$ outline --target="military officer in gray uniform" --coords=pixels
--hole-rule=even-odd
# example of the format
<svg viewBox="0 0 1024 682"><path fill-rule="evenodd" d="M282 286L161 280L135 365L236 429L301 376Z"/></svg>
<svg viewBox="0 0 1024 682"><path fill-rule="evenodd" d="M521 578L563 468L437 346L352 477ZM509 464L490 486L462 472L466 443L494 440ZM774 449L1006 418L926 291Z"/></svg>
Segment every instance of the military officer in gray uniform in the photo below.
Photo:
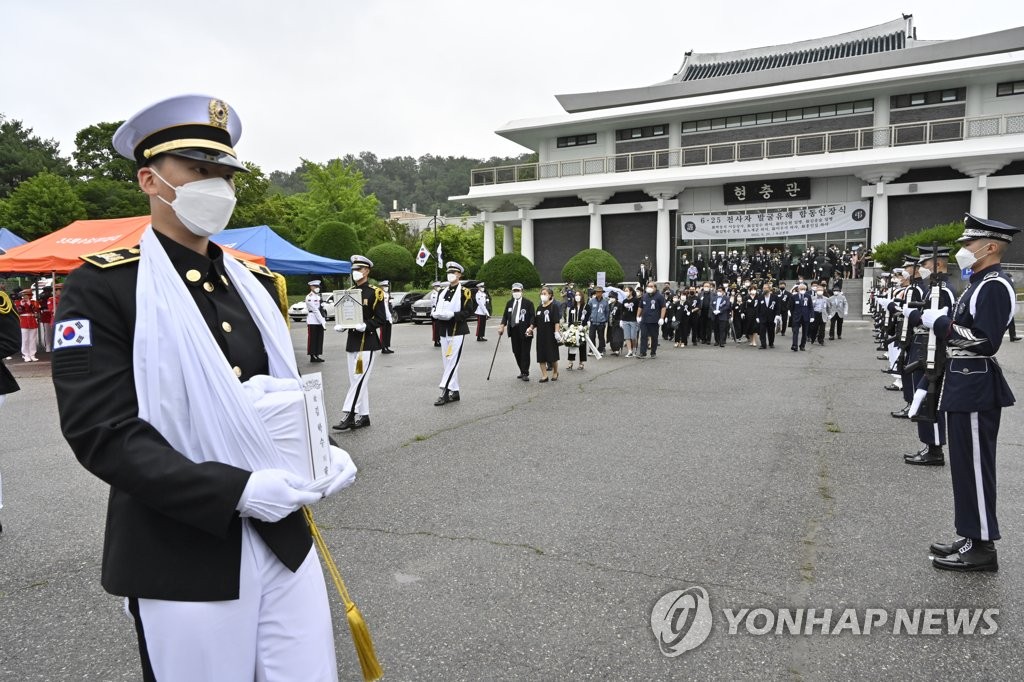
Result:
<svg viewBox="0 0 1024 682"><path fill-rule="evenodd" d="M957 571L997 571L998 565L994 542L1000 538L996 509L996 448L1002 407L1013 406L1015 399L995 358L1015 310L1015 292L1001 265L1001 259L1013 237L1021 229L993 220L980 218L966 214L964 233L958 241L962 248L954 255L961 270L971 269L970 285L959 298L953 310L926 310L919 315L921 324L932 329L947 346L947 357L939 408L946 412L956 531L960 538L950 543L934 543L929 548L935 568Z"/></svg>

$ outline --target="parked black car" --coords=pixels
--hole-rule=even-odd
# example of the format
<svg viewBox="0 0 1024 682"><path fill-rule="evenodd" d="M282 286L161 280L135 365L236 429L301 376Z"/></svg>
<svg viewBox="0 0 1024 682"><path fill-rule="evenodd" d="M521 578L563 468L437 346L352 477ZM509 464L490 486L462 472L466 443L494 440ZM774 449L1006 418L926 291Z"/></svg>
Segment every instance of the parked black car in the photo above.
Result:
<svg viewBox="0 0 1024 682"><path fill-rule="evenodd" d="M411 321L413 317L412 304L426 296L426 292L414 291L409 292L391 292L392 305L394 312L395 322Z"/></svg>

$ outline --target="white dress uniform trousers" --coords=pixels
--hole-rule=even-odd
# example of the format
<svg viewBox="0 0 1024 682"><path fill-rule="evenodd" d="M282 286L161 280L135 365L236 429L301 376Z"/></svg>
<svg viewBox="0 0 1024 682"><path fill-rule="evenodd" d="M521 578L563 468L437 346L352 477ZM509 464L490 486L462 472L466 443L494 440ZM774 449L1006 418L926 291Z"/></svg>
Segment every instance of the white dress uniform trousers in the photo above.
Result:
<svg viewBox="0 0 1024 682"><path fill-rule="evenodd" d="M460 388L458 374L458 368L461 357L464 338L464 335L447 336L442 334L440 338L443 364L443 370L439 388L458 392Z"/></svg>
<svg viewBox="0 0 1024 682"><path fill-rule="evenodd" d="M38 341L38 329L21 329L22 341L22 345L21 349L23 360L27 362L35 360L37 351Z"/></svg>
<svg viewBox="0 0 1024 682"><path fill-rule="evenodd" d="M361 352L348 352L347 356L350 385L344 401L343 411L352 413L354 415L369 415L369 377L375 365L377 351L369 351L365 350ZM362 373L357 375L356 370L357 360L362 354L363 362Z"/></svg>

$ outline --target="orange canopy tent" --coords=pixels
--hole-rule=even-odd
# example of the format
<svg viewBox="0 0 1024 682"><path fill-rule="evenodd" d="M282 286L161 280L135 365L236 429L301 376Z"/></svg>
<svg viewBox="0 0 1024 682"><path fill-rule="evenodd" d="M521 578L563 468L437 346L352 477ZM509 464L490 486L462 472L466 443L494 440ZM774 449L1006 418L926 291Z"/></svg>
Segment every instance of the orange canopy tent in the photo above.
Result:
<svg viewBox="0 0 1024 682"><path fill-rule="evenodd" d="M65 227L41 238L10 249L4 255L0 255L0 272L17 273L56 273L65 274L77 268L83 263L79 256L100 252L137 246L145 229L152 219L148 216L126 218L76 221ZM265 258L221 246L227 254L265 266Z"/></svg>

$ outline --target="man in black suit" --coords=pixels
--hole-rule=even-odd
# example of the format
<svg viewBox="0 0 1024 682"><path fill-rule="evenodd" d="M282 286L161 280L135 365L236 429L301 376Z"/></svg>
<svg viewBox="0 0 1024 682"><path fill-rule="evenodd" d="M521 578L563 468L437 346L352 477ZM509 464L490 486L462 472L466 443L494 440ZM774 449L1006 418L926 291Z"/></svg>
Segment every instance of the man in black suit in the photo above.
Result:
<svg viewBox="0 0 1024 682"><path fill-rule="evenodd" d="M791 351L804 350L807 338L810 321L814 313L811 297L807 290L806 283L800 282L796 293L791 296L791 314L792 340Z"/></svg>
<svg viewBox="0 0 1024 682"><path fill-rule="evenodd" d="M755 320L759 330L760 342L760 348L774 347L776 317L780 314L781 302L778 296L772 292L771 284L763 284L761 295L757 297L755 304Z"/></svg>
<svg viewBox="0 0 1024 682"><path fill-rule="evenodd" d="M535 313L534 304L530 300L523 297L523 285L517 282L512 285L512 297L506 305L499 328L499 335L507 330L515 359L520 372L517 378L529 382L530 357L533 338L525 333L531 324Z"/></svg>
<svg viewBox="0 0 1024 682"><path fill-rule="evenodd" d="M718 286L715 297L711 300L711 317L714 328L714 335L715 345L719 347L725 347L725 342L728 337L728 328L732 306L726 293L724 286Z"/></svg>
<svg viewBox="0 0 1024 682"><path fill-rule="evenodd" d="M712 315L712 305L715 295L709 283L705 282L702 288L697 295L699 307L698 325L700 340L704 345L710 344L714 322Z"/></svg>

